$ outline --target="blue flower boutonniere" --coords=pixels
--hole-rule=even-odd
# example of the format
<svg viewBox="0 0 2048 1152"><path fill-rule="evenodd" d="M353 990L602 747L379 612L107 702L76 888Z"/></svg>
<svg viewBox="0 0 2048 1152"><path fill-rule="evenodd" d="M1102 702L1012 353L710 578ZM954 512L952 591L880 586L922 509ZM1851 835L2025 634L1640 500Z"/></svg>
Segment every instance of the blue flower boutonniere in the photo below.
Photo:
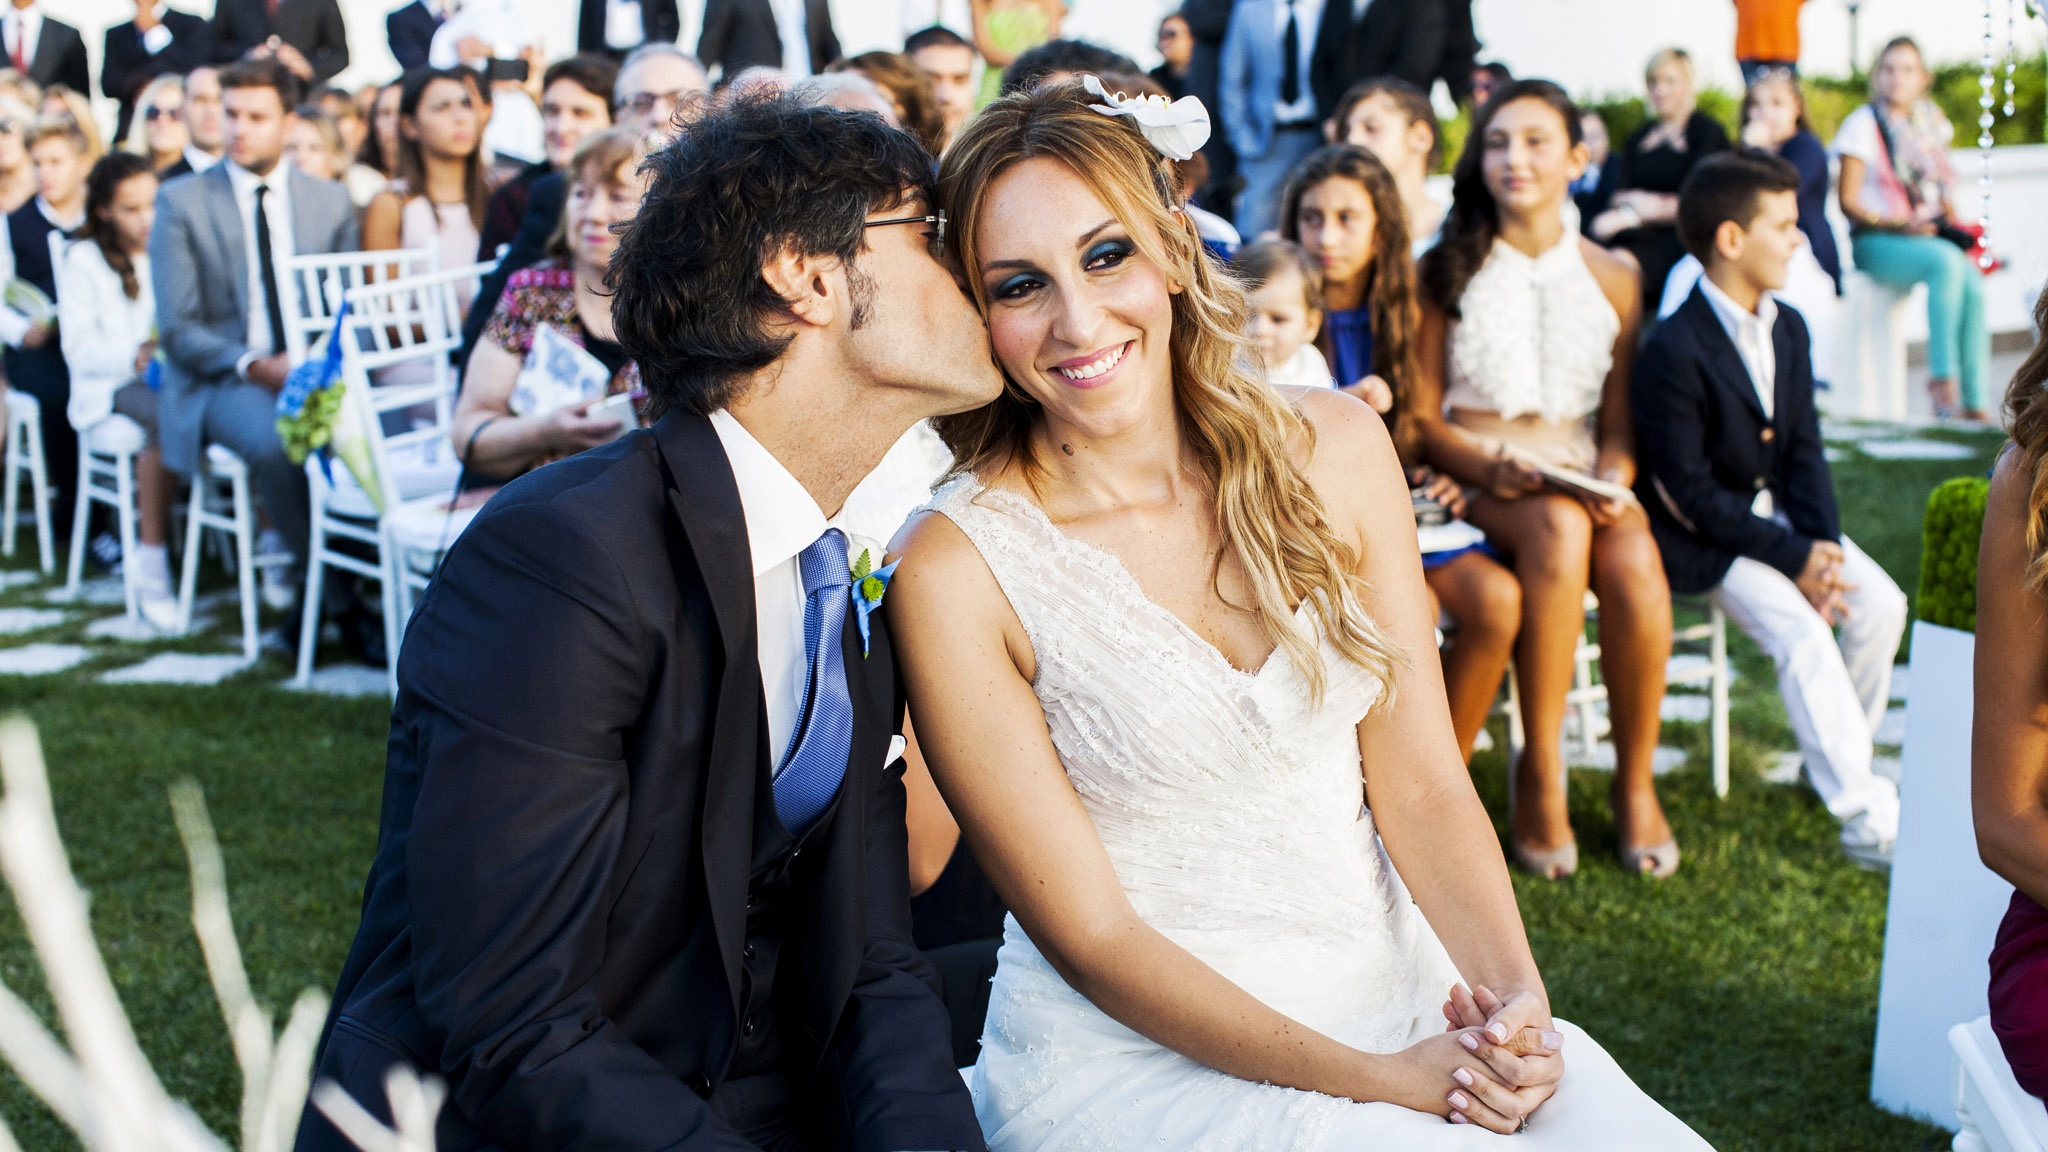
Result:
<svg viewBox="0 0 2048 1152"><path fill-rule="evenodd" d="M857 558L853 561L851 593L865 658L870 651L870 617L873 611L880 606L890 580L900 561L893 561L877 569L873 567L873 552L867 548L862 548Z"/></svg>

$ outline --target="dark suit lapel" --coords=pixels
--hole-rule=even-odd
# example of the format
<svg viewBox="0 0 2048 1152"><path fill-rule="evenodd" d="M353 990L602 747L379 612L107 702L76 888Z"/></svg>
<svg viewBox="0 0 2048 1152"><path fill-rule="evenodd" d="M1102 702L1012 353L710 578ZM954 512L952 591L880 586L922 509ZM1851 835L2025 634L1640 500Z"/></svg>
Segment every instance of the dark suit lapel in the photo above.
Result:
<svg viewBox="0 0 2048 1152"><path fill-rule="evenodd" d="M1793 348L1790 325L1783 313L1783 304L1774 326L1772 336L1775 366L1774 397L1774 416L1783 423L1788 413L1800 410L1793 403L1804 405L1812 402L1811 364L1810 359L1804 364L1799 363ZM1794 398L1798 389L1806 389L1806 395Z"/></svg>
<svg viewBox="0 0 2048 1152"><path fill-rule="evenodd" d="M739 1009L740 973L760 742L762 700L750 545L736 482L715 429L706 418L678 410L662 418L653 430L675 484L668 494L673 511L684 528L716 617L723 656L700 819L707 903L736 1014Z"/></svg>
<svg viewBox="0 0 2048 1152"><path fill-rule="evenodd" d="M1693 328L1707 371L1751 410L1760 423L1770 424L1755 385L1734 344L1706 296L1703 288L1696 287L1679 313Z"/></svg>
<svg viewBox="0 0 2048 1152"><path fill-rule="evenodd" d="M63 61L62 57L70 47L70 37L79 35L70 26L46 16L42 25L34 58L30 63L30 72L37 77L54 78L60 73ZM47 79L38 82L48 83Z"/></svg>

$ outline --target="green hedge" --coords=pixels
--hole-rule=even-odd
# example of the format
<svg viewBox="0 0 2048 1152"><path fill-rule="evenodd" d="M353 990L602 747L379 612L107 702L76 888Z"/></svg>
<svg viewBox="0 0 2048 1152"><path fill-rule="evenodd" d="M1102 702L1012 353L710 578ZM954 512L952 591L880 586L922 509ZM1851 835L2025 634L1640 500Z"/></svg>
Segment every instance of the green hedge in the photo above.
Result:
<svg viewBox="0 0 2048 1152"><path fill-rule="evenodd" d="M1919 620L1974 633L1976 618L1976 582L1979 546L1989 484L1984 477L1959 477L1942 483L1929 497L1923 524L1923 541L1917 603Z"/></svg>

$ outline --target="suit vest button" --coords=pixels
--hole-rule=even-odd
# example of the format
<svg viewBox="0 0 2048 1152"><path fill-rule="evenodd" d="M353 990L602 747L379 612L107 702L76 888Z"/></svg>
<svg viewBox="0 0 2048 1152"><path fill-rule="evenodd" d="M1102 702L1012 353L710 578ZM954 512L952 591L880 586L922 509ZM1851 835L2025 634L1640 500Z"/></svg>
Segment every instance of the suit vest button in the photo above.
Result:
<svg viewBox="0 0 2048 1152"><path fill-rule="evenodd" d="M750 943L743 945L742 954L743 959L750 961L756 958L756 948Z"/></svg>
<svg viewBox="0 0 2048 1152"><path fill-rule="evenodd" d="M701 1097L707 1098L711 1093L711 1086L709 1080L701 1073L693 1073L685 1078L685 1086Z"/></svg>
<svg viewBox="0 0 2048 1152"><path fill-rule="evenodd" d="M1774 442L1775 437L1774 429L1767 427L1760 432L1760 441L1767 444Z"/></svg>
<svg viewBox="0 0 2048 1152"><path fill-rule="evenodd" d="M1766 487L1766 480L1762 477L1758 477L1753 480L1753 489L1760 491Z"/></svg>

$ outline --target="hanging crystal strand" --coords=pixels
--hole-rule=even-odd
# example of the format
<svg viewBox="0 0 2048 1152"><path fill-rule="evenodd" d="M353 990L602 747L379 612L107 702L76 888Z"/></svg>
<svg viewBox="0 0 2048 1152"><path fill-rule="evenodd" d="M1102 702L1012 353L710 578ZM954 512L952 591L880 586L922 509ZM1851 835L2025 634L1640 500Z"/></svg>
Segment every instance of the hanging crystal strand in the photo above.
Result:
<svg viewBox="0 0 2048 1152"><path fill-rule="evenodd" d="M2022 0L2008 0L2007 14L2008 18L2005 64L2003 115L2010 120L2016 115L2015 86L2017 44L2017 26Z"/></svg>
<svg viewBox="0 0 2048 1152"><path fill-rule="evenodd" d="M1980 267L1987 270L1991 267L1990 238L1992 203L1992 158L1994 115L1995 54L1994 50L1995 0L1985 0L1984 4L1979 103L1980 108L1978 145L1981 157L1979 226L1983 231L1983 240L1978 249Z"/></svg>

